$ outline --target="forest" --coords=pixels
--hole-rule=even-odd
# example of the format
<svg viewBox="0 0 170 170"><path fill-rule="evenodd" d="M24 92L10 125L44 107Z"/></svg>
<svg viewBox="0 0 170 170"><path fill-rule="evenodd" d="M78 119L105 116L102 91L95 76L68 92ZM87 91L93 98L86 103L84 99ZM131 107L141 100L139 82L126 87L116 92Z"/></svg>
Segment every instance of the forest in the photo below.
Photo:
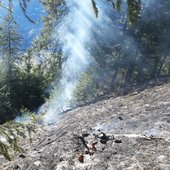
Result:
<svg viewBox="0 0 170 170"><path fill-rule="evenodd" d="M30 0L2 0L0 3L0 10L4 11L0 17L0 120L0 124L12 121L26 113L45 114L53 119L53 114L60 114L68 109L85 104L103 95L125 88L131 88L137 85L143 84L151 80L168 79L170 75L170 0L86 0L82 1L78 0L37 0L45 12L40 19L43 25L40 32L31 41L31 45L25 49L22 48L25 37L22 33L20 26L14 16L14 1L19 3L18 8L22 9L22 15L32 24L37 24L28 11Z"/></svg>
<svg viewBox="0 0 170 170"><path fill-rule="evenodd" d="M153 2L152 0L148 6L139 0L129 0L126 2L119 0L115 2L103 2L106 8L111 10L105 11L104 17L109 17L111 20L110 25L102 25L108 23L103 23L99 25L94 24L91 35L92 40L92 44L88 44L90 50L90 54L94 61L89 64L84 72L83 71L74 90L72 100L70 103L74 105L82 104L110 91L140 83L153 79L159 79L159 77L168 77L170 74L170 65L169 48L170 44L169 27L170 16L169 11L170 4L169 0ZM22 109L26 108L31 111L36 111L50 96L53 90L58 91L62 91L58 85L62 75L62 65L67 57L61 50L61 43L54 39L54 35L58 26L58 23L62 22L62 17L67 16L68 10L66 2L62 1L40 1L47 14L42 19L44 25L40 35L35 38L30 46L24 53L20 48L22 44L23 35L19 31L18 25L13 16L13 2L9 1L7 8L6 15L1 19L0 32L1 41L0 42L1 63L0 82L0 107L1 123L13 119L17 116L22 114ZM104 27L110 27L108 30L110 37L98 35L97 30L107 29ZM97 6L97 1L91 1L96 16L96 20L101 11ZM29 2L25 1L21 1L20 6L23 10L23 16L26 12L26 9ZM33 22L27 13L26 17Z"/></svg>

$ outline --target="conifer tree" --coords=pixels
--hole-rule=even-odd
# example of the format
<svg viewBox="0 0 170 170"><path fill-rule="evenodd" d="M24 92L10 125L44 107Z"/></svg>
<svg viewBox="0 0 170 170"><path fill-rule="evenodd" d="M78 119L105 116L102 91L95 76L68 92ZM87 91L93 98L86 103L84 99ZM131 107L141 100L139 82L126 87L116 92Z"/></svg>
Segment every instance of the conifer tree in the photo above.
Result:
<svg viewBox="0 0 170 170"><path fill-rule="evenodd" d="M7 107L7 108L12 108L12 105L14 98L13 98L15 91L12 91L13 82L15 75L15 65L14 63L18 57L19 53L19 48L21 44L22 37L19 33L18 30L18 26L14 19L13 20L12 11L13 6L12 5L12 1L9 1L7 14L6 15L4 18L4 20L1 25L0 36L1 37L0 44L0 48L1 60L3 61L4 73L4 79L2 85L5 85L0 88L3 89L3 93L5 94L7 100L6 103L8 104ZM4 112L8 112L6 114L14 114L15 111L13 110L13 113L6 111ZM11 112L12 110L10 109L9 109L10 111Z"/></svg>

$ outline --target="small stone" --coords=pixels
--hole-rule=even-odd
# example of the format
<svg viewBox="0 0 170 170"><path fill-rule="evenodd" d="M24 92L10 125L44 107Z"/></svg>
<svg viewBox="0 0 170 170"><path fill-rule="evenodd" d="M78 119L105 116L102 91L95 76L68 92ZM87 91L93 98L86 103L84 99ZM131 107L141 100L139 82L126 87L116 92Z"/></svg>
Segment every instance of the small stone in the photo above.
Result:
<svg viewBox="0 0 170 170"><path fill-rule="evenodd" d="M84 163L84 156L81 154L78 159L81 163Z"/></svg>
<svg viewBox="0 0 170 170"><path fill-rule="evenodd" d="M118 118L119 120L123 120L123 119L120 115Z"/></svg>
<svg viewBox="0 0 170 170"><path fill-rule="evenodd" d="M122 143L122 140L120 139L115 139L115 143Z"/></svg>
<svg viewBox="0 0 170 170"><path fill-rule="evenodd" d="M64 159L62 158L60 158L59 161L60 162L64 161Z"/></svg>
<svg viewBox="0 0 170 170"><path fill-rule="evenodd" d="M41 161L37 161L33 163L35 164L34 165L38 167L39 166L41 165Z"/></svg>
<svg viewBox="0 0 170 170"><path fill-rule="evenodd" d="M99 141L103 144L107 144L107 141L105 140L101 140Z"/></svg>
<svg viewBox="0 0 170 170"><path fill-rule="evenodd" d="M100 139L103 140L108 141L110 139L108 137L105 133L101 132L101 134L99 136Z"/></svg>
<svg viewBox="0 0 170 170"><path fill-rule="evenodd" d="M94 151L98 150L96 148L96 146L98 142L93 142L92 145L92 150Z"/></svg>
<svg viewBox="0 0 170 170"><path fill-rule="evenodd" d="M85 154L89 154L89 151L87 150L84 151Z"/></svg>
<svg viewBox="0 0 170 170"><path fill-rule="evenodd" d="M19 165L17 165L19 164L15 165L13 169L16 170L17 170L21 169Z"/></svg>
<svg viewBox="0 0 170 170"><path fill-rule="evenodd" d="M162 155L161 154L158 158L158 162L161 163L165 163L166 159L166 156Z"/></svg>
<svg viewBox="0 0 170 170"><path fill-rule="evenodd" d="M82 133L82 137L88 137L90 135L87 131L83 131Z"/></svg>
<svg viewBox="0 0 170 170"><path fill-rule="evenodd" d="M23 159L27 157L23 154L20 154L19 157Z"/></svg>

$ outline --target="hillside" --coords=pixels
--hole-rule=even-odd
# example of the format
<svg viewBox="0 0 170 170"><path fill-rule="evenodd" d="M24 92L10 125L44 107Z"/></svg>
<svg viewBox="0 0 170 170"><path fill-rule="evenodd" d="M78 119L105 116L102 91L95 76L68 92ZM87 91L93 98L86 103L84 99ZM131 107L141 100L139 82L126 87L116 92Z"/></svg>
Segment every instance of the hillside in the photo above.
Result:
<svg viewBox="0 0 170 170"><path fill-rule="evenodd" d="M46 127L41 135L35 137L34 142L30 145L26 140L23 146L26 149L25 153L16 155L12 162L6 162L2 159L0 160L5 162L2 164L1 169L6 170L18 169L25 170L107 170L170 170L170 83L166 83L161 85L147 88L141 91L135 90L127 95L115 97L112 95L98 102L85 106L77 108L63 115L59 116L59 120L57 124Z"/></svg>

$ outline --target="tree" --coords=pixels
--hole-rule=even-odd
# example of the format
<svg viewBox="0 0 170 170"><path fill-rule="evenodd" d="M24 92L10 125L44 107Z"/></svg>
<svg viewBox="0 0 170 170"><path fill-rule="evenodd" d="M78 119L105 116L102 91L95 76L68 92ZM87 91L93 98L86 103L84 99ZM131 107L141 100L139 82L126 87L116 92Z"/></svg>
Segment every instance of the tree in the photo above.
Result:
<svg viewBox="0 0 170 170"><path fill-rule="evenodd" d="M40 65L38 65L34 64L32 60L33 56L31 49L30 49L24 54L23 59L17 68L15 79L13 80L13 84L12 91L15 92L14 95L14 99L13 103L15 107L18 111L23 107L29 109L30 111L34 111L45 102L45 92L49 84L48 78L45 73L43 69L41 69Z"/></svg>
<svg viewBox="0 0 170 170"><path fill-rule="evenodd" d="M19 55L19 48L21 43L22 37L19 33L17 29L18 29L18 26L14 20L12 16L12 2L9 2L8 11L7 15L4 18L4 20L2 24L1 23L0 38L1 36L0 44L0 48L1 60L3 61L3 65L5 69L4 74L4 79L1 81L4 81L2 88L4 92L4 94L8 100L6 101L7 107L8 109L10 105L10 113L6 110L5 112L8 112L6 116L7 117L11 114L11 117L13 117L12 115L15 115L15 110L12 109L13 102L14 98L14 92L12 91L13 81L15 74L15 70L16 68L14 62L18 57Z"/></svg>

